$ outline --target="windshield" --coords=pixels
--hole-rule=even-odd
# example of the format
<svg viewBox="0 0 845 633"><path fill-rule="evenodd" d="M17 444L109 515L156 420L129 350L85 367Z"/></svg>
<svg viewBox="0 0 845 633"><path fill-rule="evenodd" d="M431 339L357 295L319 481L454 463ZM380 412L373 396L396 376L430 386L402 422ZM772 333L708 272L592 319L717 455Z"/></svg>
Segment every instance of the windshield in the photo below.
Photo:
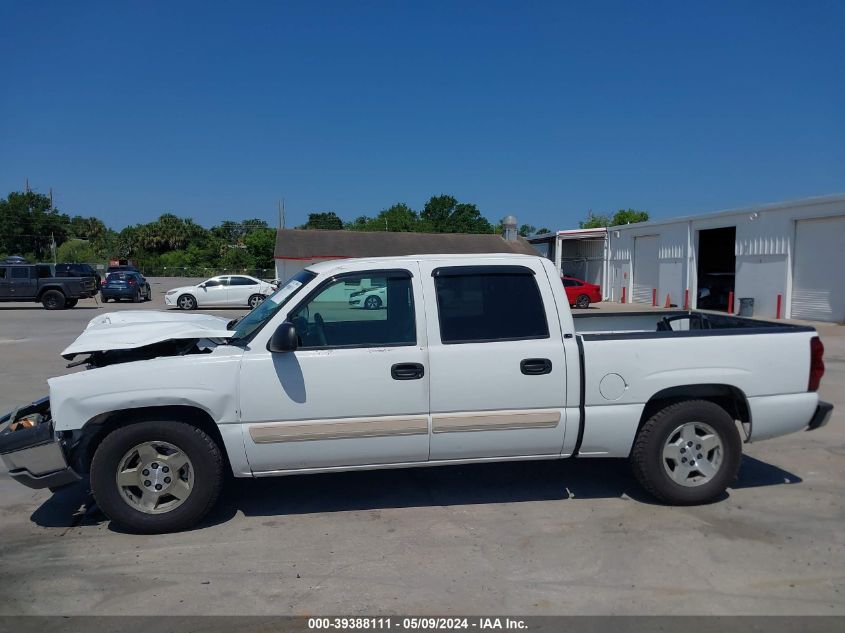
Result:
<svg viewBox="0 0 845 633"><path fill-rule="evenodd" d="M304 269L292 277L273 294L268 297L244 317L236 323L234 328L235 334L229 341L234 341L247 338L256 332L275 316L280 309L295 295L300 288L306 285L315 278L316 274Z"/></svg>

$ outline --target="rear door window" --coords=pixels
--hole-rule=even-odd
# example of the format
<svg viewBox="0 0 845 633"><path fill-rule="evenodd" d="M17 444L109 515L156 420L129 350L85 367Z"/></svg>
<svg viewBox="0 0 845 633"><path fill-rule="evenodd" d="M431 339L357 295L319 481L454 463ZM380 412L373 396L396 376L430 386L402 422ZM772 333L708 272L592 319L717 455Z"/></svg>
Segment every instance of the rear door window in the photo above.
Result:
<svg viewBox="0 0 845 633"><path fill-rule="evenodd" d="M505 341L545 338L550 337L542 298L532 270L519 266L502 266L498 267L484 267L483 271L475 272L474 267L452 267L436 269L433 273L435 285L441 340L445 344Z"/></svg>
<svg viewBox="0 0 845 633"><path fill-rule="evenodd" d="M11 278L20 280L23 279L29 279L30 274L29 272L29 268L23 267L11 267Z"/></svg>

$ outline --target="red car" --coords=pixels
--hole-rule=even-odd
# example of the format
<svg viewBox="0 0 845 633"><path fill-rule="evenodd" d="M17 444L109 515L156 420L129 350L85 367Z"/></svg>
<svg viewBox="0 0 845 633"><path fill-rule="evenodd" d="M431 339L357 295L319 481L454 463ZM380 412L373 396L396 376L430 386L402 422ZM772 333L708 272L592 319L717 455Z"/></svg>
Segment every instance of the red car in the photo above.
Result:
<svg viewBox="0 0 845 633"><path fill-rule="evenodd" d="M591 303L597 303L602 301L601 286L588 283L582 280L567 276L561 278L570 305L579 308L588 308Z"/></svg>

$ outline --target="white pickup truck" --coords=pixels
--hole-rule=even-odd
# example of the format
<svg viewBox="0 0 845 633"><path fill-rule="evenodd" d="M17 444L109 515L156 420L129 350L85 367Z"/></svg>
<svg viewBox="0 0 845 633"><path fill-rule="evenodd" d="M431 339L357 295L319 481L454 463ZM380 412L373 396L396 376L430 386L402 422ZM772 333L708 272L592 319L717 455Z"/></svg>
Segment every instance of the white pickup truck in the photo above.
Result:
<svg viewBox="0 0 845 633"><path fill-rule="evenodd" d="M106 314L95 319L62 356L89 369L49 380L49 396L0 418L0 452L13 478L33 488L55 488L78 480L87 472L97 504L113 522L142 533L181 530L198 522L216 502L226 471L245 477L497 461L595 457L628 457L639 482L658 499L671 504L698 504L720 495L737 476L743 441L754 441L822 426L833 409L815 393L824 370L821 342L812 328L694 312L597 313L573 318L558 275L551 262L537 257L510 255L441 255L330 261L304 269L243 318L229 323L215 316L143 311ZM350 300L350 293L362 287L384 287L385 298L377 309Z"/></svg>

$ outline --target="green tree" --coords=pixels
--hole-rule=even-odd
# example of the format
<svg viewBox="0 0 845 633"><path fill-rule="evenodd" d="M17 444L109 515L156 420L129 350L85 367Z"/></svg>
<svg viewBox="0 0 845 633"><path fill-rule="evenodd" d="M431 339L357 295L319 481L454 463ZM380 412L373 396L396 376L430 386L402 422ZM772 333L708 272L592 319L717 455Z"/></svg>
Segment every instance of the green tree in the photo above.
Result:
<svg viewBox="0 0 845 633"><path fill-rule="evenodd" d="M579 222L579 228L583 229L598 228L603 228L609 226L611 221L610 217L604 214L595 214L589 209L587 220Z"/></svg>
<svg viewBox="0 0 845 633"><path fill-rule="evenodd" d="M164 213L157 220L139 227L139 235L142 246L152 252L161 253L185 248L191 242L205 239L208 231L190 219L180 218L172 213Z"/></svg>
<svg viewBox="0 0 845 633"><path fill-rule="evenodd" d="M35 192L12 192L4 199L0 199L0 252L13 253L31 253L35 259L46 259L51 257L51 246L54 240L57 245L62 243L69 237L70 221L68 216L53 208L49 197Z"/></svg>
<svg viewBox="0 0 845 633"><path fill-rule="evenodd" d="M621 225L648 221L649 215L647 211L630 209L619 209L612 217L606 214L593 214L592 210L588 211L588 215L587 220L579 222L579 227L583 229L604 227Z"/></svg>
<svg viewBox="0 0 845 633"><path fill-rule="evenodd" d="M612 226L616 226L635 223L644 222L648 221L649 215L647 211L633 210L635 209L619 209L614 215L612 219Z"/></svg>
<svg viewBox="0 0 845 633"><path fill-rule="evenodd" d="M305 224L298 226L299 229L305 229L342 230L344 227L342 221L334 211L322 212L309 213L308 220Z"/></svg>
<svg viewBox="0 0 845 633"><path fill-rule="evenodd" d="M248 253L252 259L255 267L265 269L273 269L275 262L274 257L275 253L276 231L266 227L253 230L246 236L244 242Z"/></svg>
<svg viewBox="0 0 845 633"><path fill-rule="evenodd" d="M418 214L405 203L397 203L388 208L381 211L376 217L360 216L344 226L347 230L370 231L413 232L420 230L420 220Z"/></svg>
<svg viewBox="0 0 845 633"><path fill-rule="evenodd" d="M447 233L493 233L493 227L487 219L482 216L475 204L459 203L454 197L447 195L441 195L430 198L419 216L426 230Z"/></svg>
<svg viewBox="0 0 845 633"><path fill-rule="evenodd" d="M233 247L228 248L220 260L219 265L225 270L229 272L247 270L255 267L255 263L246 248Z"/></svg>
<svg viewBox="0 0 845 633"><path fill-rule="evenodd" d="M70 239L62 244L58 247L56 256L57 262L66 263L89 263L96 262L99 258L93 247L89 241L80 239Z"/></svg>

